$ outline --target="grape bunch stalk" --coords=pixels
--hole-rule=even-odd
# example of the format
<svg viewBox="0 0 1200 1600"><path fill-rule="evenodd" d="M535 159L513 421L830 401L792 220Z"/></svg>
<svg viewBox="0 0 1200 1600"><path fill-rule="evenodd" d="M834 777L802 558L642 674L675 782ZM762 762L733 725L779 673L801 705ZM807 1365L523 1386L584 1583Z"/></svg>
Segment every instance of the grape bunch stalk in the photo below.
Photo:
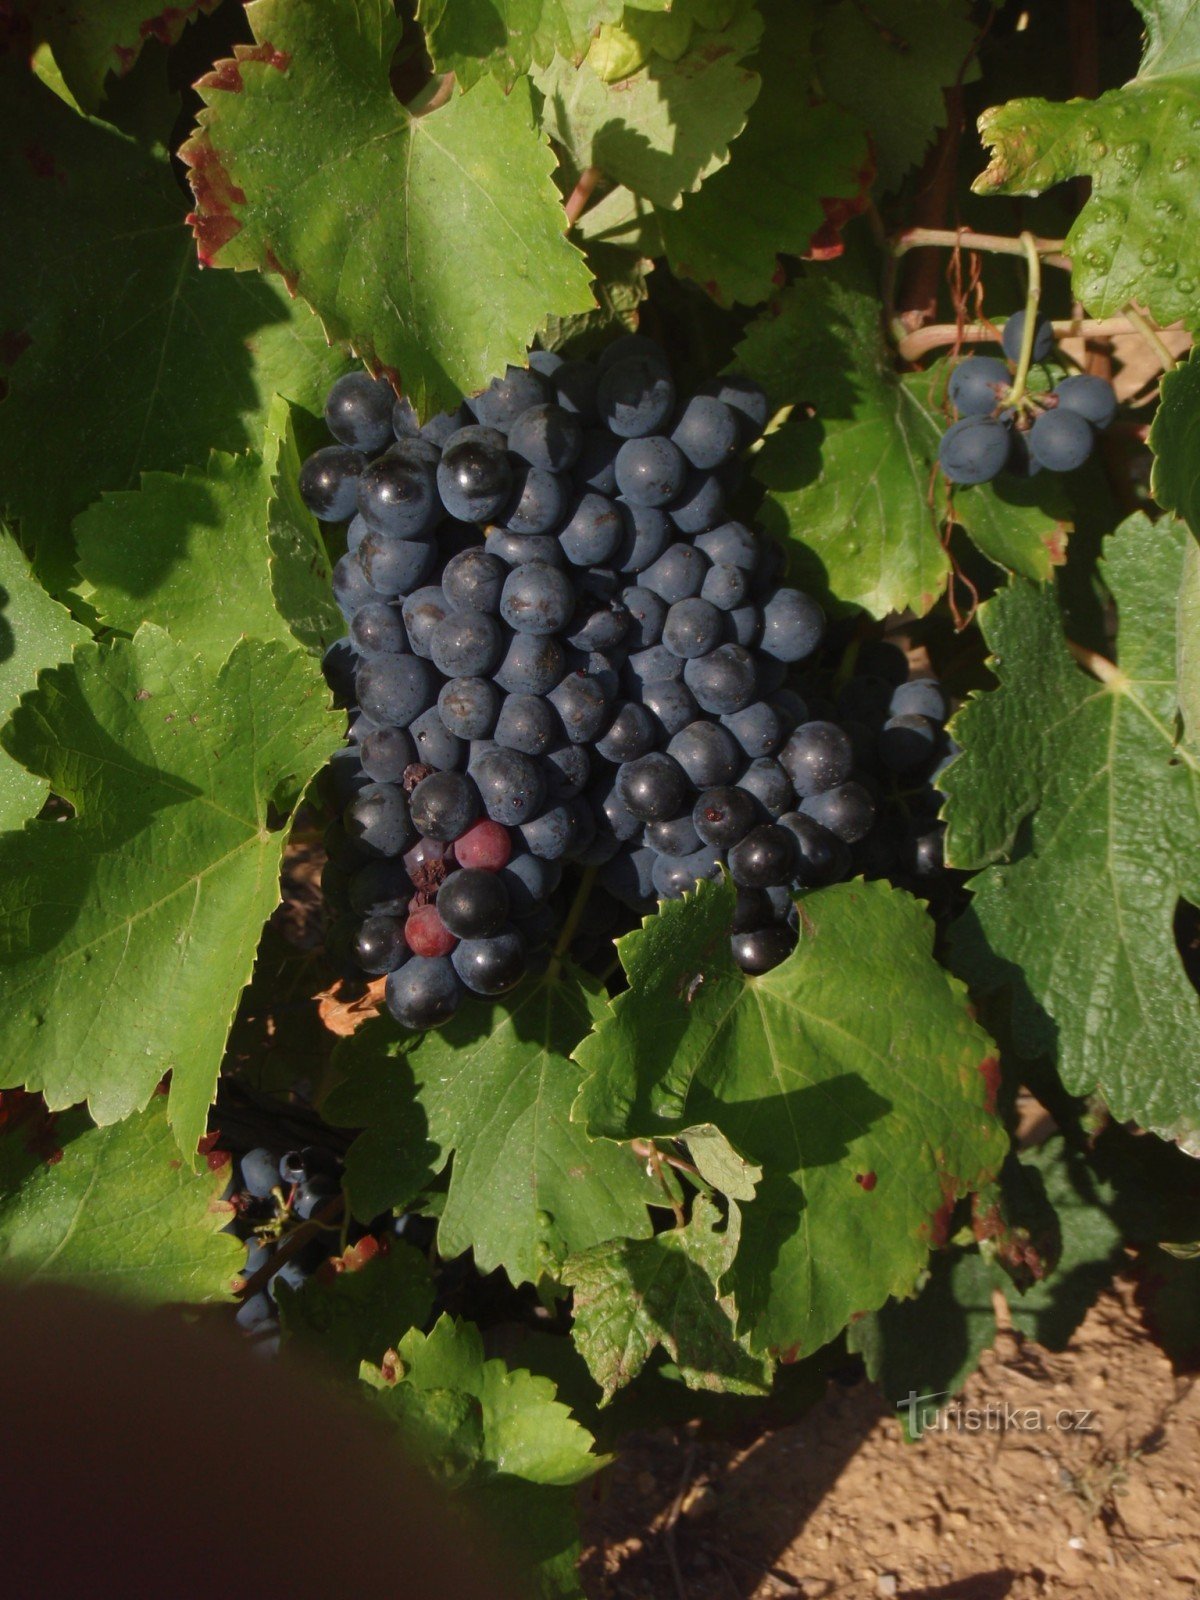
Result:
<svg viewBox="0 0 1200 1600"><path fill-rule="evenodd" d="M755 383L728 373L681 397L662 349L639 333L616 338L593 363L538 350L457 409L420 425L408 402L365 373L342 377L329 394L325 416L335 441L303 463L300 492L318 519L349 524L333 587L349 633L326 652L325 675L350 716L348 742L330 765L339 816L327 831L324 893L338 920L333 937L366 975L386 976L385 1003L400 1026L417 1031L446 1023L467 993L492 997L512 990L554 934L563 870L594 869L603 895L640 914L727 870L739 890L731 947L742 970L760 974L782 961L796 943L794 894L865 871L929 876L941 862L935 795L927 780L947 754L945 701L934 679L908 681L908 660L895 646L868 641L847 672L830 665L827 620L813 597L781 581L782 551L729 514L744 455L769 422L769 400ZM900 791L900 833L889 797Z"/></svg>
<svg viewBox="0 0 1200 1600"><path fill-rule="evenodd" d="M1111 424L1118 404L1111 383L1086 373L1067 376L1047 391L1036 393L1026 389L1023 375L1029 361L1046 362L1054 353L1054 333L1049 321L1035 320L1027 361L1022 361L1029 313L1024 309L1008 319L1001 332L1005 359L972 355L960 362L951 375L947 393L959 416L940 440L938 458L944 475L953 483L967 485L991 481L1003 473L1028 479L1042 470L1069 472L1083 465L1092 453L1097 435Z"/></svg>

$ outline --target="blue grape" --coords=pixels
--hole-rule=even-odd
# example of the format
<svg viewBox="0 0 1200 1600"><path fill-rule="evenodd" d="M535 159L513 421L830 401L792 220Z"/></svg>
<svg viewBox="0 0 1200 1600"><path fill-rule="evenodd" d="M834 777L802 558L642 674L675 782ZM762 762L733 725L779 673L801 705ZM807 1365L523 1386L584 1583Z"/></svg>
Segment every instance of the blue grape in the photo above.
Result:
<svg viewBox="0 0 1200 1600"><path fill-rule="evenodd" d="M433 704L437 692L436 677L429 663L413 655L379 655L364 661L356 674L356 685L359 705L367 715L382 726L407 727L424 710Z"/></svg>
<svg viewBox="0 0 1200 1600"><path fill-rule="evenodd" d="M457 677L444 684L439 692L437 710L447 731L461 739L472 740L492 736L502 699L493 681L479 677Z"/></svg>
<svg viewBox="0 0 1200 1600"><path fill-rule="evenodd" d="M762 606L762 632L758 647L764 654L784 663L793 664L805 660L816 650L824 635L825 619L823 610L815 600L800 591L782 587Z"/></svg>
<svg viewBox="0 0 1200 1600"><path fill-rule="evenodd" d="M595 829L589 808L578 798L567 800L561 800L541 811L535 819L521 825L518 831L526 848L533 855L543 859L559 860L571 854L584 837L590 838Z"/></svg>
<svg viewBox="0 0 1200 1600"><path fill-rule="evenodd" d="M660 596L635 584L622 590L621 601L631 620L627 641L634 649L645 649L660 641L668 607Z"/></svg>
<svg viewBox="0 0 1200 1600"><path fill-rule="evenodd" d="M450 955L454 970L462 984L474 993L490 998L508 992L519 983L526 970L526 952L524 940L515 928L509 927L494 937L462 940Z"/></svg>
<svg viewBox="0 0 1200 1600"><path fill-rule="evenodd" d="M652 872L659 853L649 848L639 848L614 856L601 869L598 882L618 900L636 910L646 909L655 897Z"/></svg>
<svg viewBox="0 0 1200 1600"><path fill-rule="evenodd" d="M776 823L759 824L740 839L728 852L728 869L734 883L742 887L765 888L784 885L792 878L796 863L796 843L790 831Z"/></svg>
<svg viewBox="0 0 1200 1600"><path fill-rule="evenodd" d="M738 786L746 789L762 805L769 817L777 818L793 806L796 798L794 789L786 771L777 759L770 757L761 757L751 762L736 780Z"/></svg>
<svg viewBox="0 0 1200 1600"><path fill-rule="evenodd" d="M677 498L683 488L688 465L677 446L661 435L628 438L620 447L615 462L617 485L623 499L632 505L660 508Z"/></svg>
<svg viewBox="0 0 1200 1600"><path fill-rule="evenodd" d="M431 631L429 642L429 655L438 671L448 678L487 676L494 668L503 654L505 643L499 623L490 614L473 611L452 611L440 620Z"/></svg>
<svg viewBox="0 0 1200 1600"><path fill-rule="evenodd" d="M552 534L522 534L492 526L487 529L487 550L510 569L533 562L562 568L566 566L566 557L557 537Z"/></svg>
<svg viewBox="0 0 1200 1600"><path fill-rule="evenodd" d="M440 585L427 585L409 593L402 603L402 615L412 653L426 660L431 658L432 639L434 631L453 609Z"/></svg>
<svg viewBox="0 0 1200 1600"><path fill-rule="evenodd" d="M386 858L367 862L351 876L348 894L350 909L361 917L404 914L413 893L413 885L400 859Z"/></svg>
<svg viewBox="0 0 1200 1600"><path fill-rule="evenodd" d="M721 874L720 854L713 846L706 846L686 856L659 855L652 869L652 879L656 892L661 898L676 899L693 890L698 882L708 879L718 879Z"/></svg>
<svg viewBox="0 0 1200 1600"><path fill-rule="evenodd" d="M402 780L406 768L415 761L415 752L410 734L404 729L385 726L374 728L364 739L361 746L361 758L364 772L375 782L398 783Z"/></svg>
<svg viewBox="0 0 1200 1600"><path fill-rule="evenodd" d="M506 926L510 913L510 900L506 884L499 874L478 868L466 868L453 871L439 887L436 898L437 911L444 925L457 939L491 938Z"/></svg>
<svg viewBox="0 0 1200 1600"><path fill-rule="evenodd" d="M309 456L302 466L299 477L299 492L306 506L318 520L330 522L346 521L354 514L359 480L367 465L366 458L360 452L341 445L323 447Z"/></svg>
<svg viewBox="0 0 1200 1600"><path fill-rule="evenodd" d="M690 544L676 543L671 545L649 566L641 574L640 586L656 593L670 605L682 600L698 596L708 569L708 561L702 553Z"/></svg>
<svg viewBox="0 0 1200 1600"><path fill-rule="evenodd" d="M549 350L535 349L528 352L527 361L529 368L544 378L551 378L565 363L565 359L558 352Z"/></svg>
<svg viewBox="0 0 1200 1600"><path fill-rule="evenodd" d="M546 694L560 682L565 672L565 654L562 644L553 636L516 633L510 641L504 657L492 675L494 683L506 692Z"/></svg>
<svg viewBox="0 0 1200 1600"><path fill-rule="evenodd" d="M677 530L689 536L700 535L721 525L726 515L725 495L719 476L714 473L702 473L691 468L685 478L679 493L669 506L667 514Z"/></svg>
<svg viewBox="0 0 1200 1600"><path fill-rule="evenodd" d="M736 521L728 521L698 535L695 540L696 547L707 556L711 562L731 565L753 574L760 563L762 550L759 542L745 525Z"/></svg>
<svg viewBox="0 0 1200 1600"><path fill-rule="evenodd" d="M622 438L643 437L657 432L668 422L675 405L675 388L669 373L661 362L640 352L636 352L622 359L615 360L601 373L596 390L596 404L600 415L612 432Z"/></svg>
<svg viewBox="0 0 1200 1600"><path fill-rule="evenodd" d="M515 750L498 748L478 756L470 768L488 816L505 826L514 827L536 815L545 799L545 781L535 759Z"/></svg>
<svg viewBox="0 0 1200 1600"><path fill-rule="evenodd" d="M719 721L734 737L746 755L752 759L774 754L784 742L786 730L778 709L767 701L754 701L735 712L722 715Z"/></svg>
<svg viewBox="0 0 1200 1600"><path fill-rule="evenodd" d="M607 562L620 547L625 534L625 523L620 508L604 495L596 492L586 492L579 497L570 511L569 518L557 536L568 561L577 566L587 567Z"/></svg>
<svg viewBox="0 0 1200 1600"><path fill-rule="evenodd" d="M522 535L545 535L558 528L566 512L571 492L570 480L539 468L523 464L514 472L511 496L499 519L507 530Z"/></svg>
<svg viewBox="0 0 1200 1600"><path fill-rule="evenodd" d="M571 798L583 791L591 777L591 759L586 746L561 740L551 747L542 758L548 797L555 801Z"/></svg>
<svg viewBox="0 0 1200 1600"><path fill-rule="evenodd" d="M1009 362L1017 363L1020 359L1027 314L1023 308L1008 319L1002 331L1002 345ZM1046 360L1052 353L1054 346L1054 333L1051 324L1044 319L1039 318L1035 327L1032 350L1032 360L1039 362Z"/></svg>
<svg viewBox="0 0 1200 1600"><path fill-rule="evenodd" d="M997 359L973 355L961 362L951 375L948 387L949 398L960 416L992 416L997 409L1001 399L1009 390L1012 380L1010 371L1006 363Z"/></svg>
<svg viewBox="0 0 1200 1600"><path fill-rule="evenodd" d="M762 975L780 965L796 947L798 932L787 925L772 925L762 928L735 932L730 939L731 953L734 961L740 970L750 976Z"/></svg>
<svg viewBox="0 0 1200 1600"><path fill-rule="evenodd" d="M753 443L762 435L771 414L770 402L764 390L752 380L735 374L727 374L702 386L700 392L717 398L734 411L738 418L742 444L746 446Z"/></svg>
<svg viewBox="0 0 1200 1600"><path fill-rule="evenodd" d="M799 887L818 887L839 881L849 874L852 864L850 852L845 842L804 812L792 811L779 816L779 824L791 833L796 845L795 881Z"/></svg>
<svg viewBox="0 0 1200 1600"><path fill-rule="evenodd" d="M379 595L368 582L358 556L349 554L341 557L333 568L332 587L335 600L348 624L357 611L364 605L379 599Z"/></svg>
<svg viewBox="0 0 1200 1600"><path fill-rule="evenodd" d="M370 976L383 976L404 964L411 955L404 938L403 925L399 917L369 917L360 924L355 941L355 958L359 967Z"/></svg>
<svg viewBox="0 0 1200 1600"><path fill-rule="evenodd" d="M408 731L413 741L416 762L439 771L448 771L462 767L466 757L466 743L446 727L435 704L421 713L409 726Z"/></svg>
<svg viewBox="0 0 1200 1600"><path fill-rule="evenodd" d="M357 558L367 582L376 596L397 597L409 594L427 578L437 559L437 548L433 541L395 538L375 532L368 532L359 546Z"/></svg>
<svg viewBox="0 0 1200 1600"><path fill-rule="evenodd" d="M1112 385L1103 379L1092 375L1081 374L1070 376L1061 381L1052 392L1060 408L1072 411L1083 417L1098 431L1102 431L1110 425L1116 413L1117 401Z"/></svg>
<svg viewBox="0 0 1200 1600"><path fill-rule="evenodd" d="M619 336L602 349L596 361L596 369L601 375L617 363L635 358L659 369L668 370L668 364L665 352L657 341L640 332L631 332Z"/></svg>
<svg viewBox="0 0 1200 1600"><path fill-rule="evenodd" d="M414 539L429 533L442 514L432 467L428 463L407 459L400 453L405 447L399 445L375 461L362 472L357 484L357 507L369 529L395 539Z"/></svg>
<svg viewBox="0 0 1200 1600"><path fill-rule="evenodd" d="M679 731L669 741L667 751L694 785L701 790L727 785L733 782L744 763L744 756L732 734L718 723L705 720L696 720Z"/></svg>
<svg viewBox="0 0 1200 1600"><path fill-rule="evenodd" d="M743 569L727 563L720 563L712 566L705 576L700 592L701 598L724 612L733 611L744 605L748 597L750 585L749 576Z"/></svg>
<svg viewBox="0 0 1200 1600"><path fill-rule="evenodd" d="M797 795L802 798L817 794L843 783L850 775L853 765L853 748L849 736L837 724L817 719L798 726L780 752L779 761L788 776Z"/></svg>
<svg viewBox="0 0 1200 1600"><path fill-rule="evenodd" d="M991 481L1007 464L1010 450L1010 431L1002 422L980 417L966 417L952 424L939 442L938 460L945 475L952 483L973 484Z"/></svg>
<svg viewBox="0 0 1200 1600"><path fill-rule="evenodd" d="M391 410L391 430L396 440L415 436L420 433L420 425L418 416L409 399L405 396L397 396Z"/></svg>
<svg viewBox="0 0 1200 1600"><path fill-rule="evenodd" d="M349 636L334 641L327 647L322 658L322 674L333 696L336 705L344 707L354 703L354 675L357 664L357 652Z"/></svg>
<svg viewBox="0 0 1200 1600"><path fill-rule="evenodd" d="M453 435L472 423L472 416L464 405L453 410L435 415L418 430L421 437L427 440L441 450ZM397 438L401 431L397 428Z"/></svg>
<svg viewBox="0 0 1200 1600"><path fill-rule="evenodd" d="M578 417L556 404L543 403L529 408L518 417L508 432L508 450L527 461L531 465L549 473L561 473L570 470L579 457L582 445L582 430Z"/></svg>
<svg viewBox="0 0 1200 1600"><path fill-rule="evenodd" d="M633 702L624 702L617 707L605 733L594 742L597 753L605 759L618 764L635 759L649 752L656 745L658 732L654 717L645 707Z"/></svg>
<svg viewBox="0 0 1200 1600"><path fill-rule="evenodd" d="M503 584L507 573L506 565L494 554L479 545L459 552L446 562L441 577L441 587L446 598L455 610L482 612L492 614L498 613Z"/></svg>
<svg viewBox="0 0 1200 1600"><path fill-rule="evenodd" d="M599 680L591 674L572 671L546 696L557 712L567 739L573 743L592 744L607 721L609 698Z"/></svg>
<svg viewBox="0 0 1200 1600"><path fill-rule="evenodd" d="M1093 427L1079 412L1061 406L1038 416L1028 434L1028 443L1031 456L1050 471L1067 472L1079 467L1090 457L1096 438Z"/></svg>
<svg viewBox="0 0 1200 1600"><path fill-rule="evenodd" d="M722 401L711 396L697 395L687 402L673 428L670 437L693 467L703 470L712 470L732 459L739 447L740 429L737 415Z"/></svg>
<svg viewBox="0 0 1200 1600"><path fill-rule="evenodd" d="M644 822L662 820L679 814L688 792L688 779L681 765L666 752L652 752L634 761L623 764L617 771L616 790L621 800L632 814Z"/></svg>
<svg viewBox="0 0 1200 1600"><path fill-rule="evenodd" d="M745 648L750 648L756 645L762 631L762 615L761 608L752 602L726 613L731 640Z"/></svg>
<svg viewBox="0 0 1200 1600"><path fill-rule="evenodd" d="M687 856L703 847L691 812L687 811L677 817L640 824L643 844L657 853L672 856Z"/></svg>
<svg viewBox="0 0 1200 1600"><path fill-rule="evenodd" d="M436 473L437 488L444 506L451 516L467 522L484 522L495 516L508 501L512 485L512 472L504 447L503 435L492 430L467 428L452 436L444 449Z"/></svg>
<svg viewBox="0 0 1200 1600"><path fill-rule="evenodd" d="M511 570L504 583L500 607L501 617L517 632L539 635L548 635L561 632L574 611L574 595L570 579L560 570L542 563L531 562Z"/></svg>
<svg viewBox="0 0 1200 1600"><path fill-rule="evenodd" d="M503 377L496 378L483 391L467 402L481 424L506 433L517 421L523 412L547 401L547 383L535 372L509 364Z"/></svg>
<svg viewBox="0 0 1200 1600"><path fill-rule="evenodd" d="M363 772L360 753L352 749L347 748L334 751L329 763L328 772L331 786L338 805L343 807L370 781Z"/></svg>
<svg viewBox="0 0 1200 1600"><path fill-rule="evenodd" d="M407 638L399 608L386 601L377 600L360 607L354 614L350 626L350 638L359 656L366 657L381 654L396 654L407 652Z"/></svg>
<svg viewBox="0 0 1200 1600"><path fill-rule="evenodd" d="M402 788L394 784L371 783L362 790L345 810L343 820L347 835L373 855L393 857L403 854L414 837L407 799Z"/></svg>
<svg viewBox="0 0 1200 1600"><path fill-rule="evenodd" d="M613 557L617 569L624 574L641 573L659 559L667 549L673 537L672 527L665 513L655 508L633 506L623 501L619 501L624 529L623 537Z"/></svg>
<svg viewBox="0 0 1200 1600"><path fill-rule="evenodd" d="M498 874L508 891L513 918L526 917L540 903L545 903L558 887L563 872L559 863L536 857L530 853L519 851L513 855L509 862Z"/></svg>
<svg viewBox="0 0 1200 1600"><path fill-rule="evenodd" d="M242 1302L235 1314L235 1321L238 1327L248 1334L254 1333L273 1323L275 1319L275 1311L271 1300L266 1292L260 1291Z"/></svg>
<svg viewBox="0 0 1200 1600"><path fill-rule="evenodd" d="M272 1152L264 1147L256 1147L245 1154L240 1161L242 1183L250 1195L257 1199L268 1199L279 1183L278 1162Z"/></svg>
<svg viewBox="0 0 1200 1600"><path fill-rule="evenodd" d="M552 747L561 736L559 719L552 705L543 697L527 694L510 694L504 698L495 727L494 736L498 746L517 750L531 756L543 754Z"/></svg>
<svg viewBox="0 0 1200 1600"><path fill-rule="evenodd" d="M914 679L900 684L894 689L889 702L889 709L892 715L920 715L939 725L946 721L948 708L944 693L935 679Z"/></svg>
<svg viewBox="0 0 1200 1600"><path fill-rule="evenodd" d="M385 379L375 379L363 372L351 372L337 380L329 391L324 408L325 419L331 433L342 444L368 454L381 450L393 439L392 416L395 399L390 383Z"/></svg>
<svg viewBox="0 0 1200 1600"><path fill-rule="evenodd" d="M411 1031L422 1031L444 1025L456 1012L463 996L463 987L449 959L445 957L430 958L414 956L400 968L388 974L385 985L385 1002L391 1015L402 1028Z"/></svg>
<svg viewBox="0 0 1200 1600"><path fill-rule="evenodd" d="M660 642L643 650L631 653L625 664L625 680L630 685L640 685L668 681L681 678L683 673L683 660ZM639 699L640 695L631 688L629 697Z"/></svg>
<svg viewBox="0 0 1200 1600"><path fill-rule="evenodd" d="M631 619L620 602L613 601L606 604L589 607L582 601L565 636L569 645L585 652L608 652L620 645L631 628Z"/></svg>
<svg viewBox="0 0 1200 1600"><path fill-rule="evenodd" d="M566 411L579 417L584 424L592 423L598 420L596 397L599 374L595 366L587 361L567 360L556 370L551 379L555 400Z"/></svg>
<svg viewBox="0 0 1200 1600"><path fill-rule="evenodd" d="M694 697L682 679L644 683L634 698L649 711L664 736L668 739L697 719L699 710Z"/></svg>
<svg viewBox="0 0 1200 1600"><path fill-rule="evenodd" d="M757 696L759 680L753 656L744 648L735 644L723 644L706 654L686 661L684 668L684 681L691 690L702 710L718 715L733 713L750 704Z"/></svg>
<svg viewBox="0 0 1200 1600"><path fill-rule="evenodd" d="M673 603L667 612L662 635L662 643L676 655L686 660L708 655L720 644L724 635L724 625L722 613L704 598L694 597Z"/></svg>
<svg viewBox="0 0 1200 1600"><path fill-rule="evenodd" d="M759 821L760 812L756 802L747 791L731 784L704 789L699 796L692 812L693 827L703 844L727 848L739 842Z"/></svg>
<svg viewBox="0 0 1200 1600"><path fill-rule="evenodd" d="M802 799L799 811L811 817L847 844L855 844L865 837L870 830L875 818L875 804L870 794L861 784L851 780Z"/></svg>
<svg viewBox="0 0 1200 1600"><path fill-rule="evenodd" d="M590 489L611 497L617 494L615 461L621 442L605 428L590 428L583 431L580 453L573 469L573 478L578 488L583 491Z"/></svg>
<svg viewBox="0 0 1200 1600"><path fill-rule="evenodd" d="M938 730L934 723L922 716L910 713L892 716L888 719L880 733L878 743L879 755L886 767L898 773L907 773L929 761L935 753L938 739Z"/></svg>

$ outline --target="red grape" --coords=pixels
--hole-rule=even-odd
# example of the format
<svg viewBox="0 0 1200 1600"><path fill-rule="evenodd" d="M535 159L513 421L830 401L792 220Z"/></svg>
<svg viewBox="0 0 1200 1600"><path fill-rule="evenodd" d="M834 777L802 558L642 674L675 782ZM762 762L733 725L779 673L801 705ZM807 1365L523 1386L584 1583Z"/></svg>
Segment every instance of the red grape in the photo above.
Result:
<svg viewBox="0 0 1200 1600"><path fill-rule="evenodd" d="M512 843L507 828L486 817L476 823L454 842L455 859L460 867L499 871L508 864L512 853Z"/></svg>
<svg viewBox="0 0 1200 1600"><path fill-rule="evenodd" d="M418 908L410 914L405 924L404 933L407 944L415 955L429 958L448 955L457 943L457 939L447 930L434 904L427 904Z"/></svg>

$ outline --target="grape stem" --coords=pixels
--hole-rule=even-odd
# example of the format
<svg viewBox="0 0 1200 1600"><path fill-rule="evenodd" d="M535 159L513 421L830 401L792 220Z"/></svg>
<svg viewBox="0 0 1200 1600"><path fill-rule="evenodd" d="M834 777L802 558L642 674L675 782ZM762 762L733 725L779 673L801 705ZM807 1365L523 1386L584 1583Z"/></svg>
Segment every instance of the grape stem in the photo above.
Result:
<svg viewBox="0 0 1200 1600"><path fill-rule="evenodd" d="M906 361L916 361L931 350L941 346L962 343L995 342L996 330L991 324L973 323L960 328L953 324L932 324L898 337L897 349L899 354ZM1051 326L1057 338L1107 338L1142 334L1127 314L1104 319L1082 318L1053 320ZM1163 346L1159 359L1165 358L1174 366L1174 360Z"/></svg>
<svg viewBox="0 0 1200 1600"><path fill-rule="evenodd" d="M1024 256L1028 252L1024 241L1029 238L1039 258L1044 257L1047 265L1067 270L1071 270L1071 259L1063 254L1065 240L1040 239L1026 233L1017 238L976 232L963 228L953 230L912 227L892 237L887 246L893 256L900 257L913 249L925 247L965 248L981 252Z"/></svg>
<svg viewBox="0 0 1200 1600"><path fill-rule="evenodd" d="M1161 364L1164 371L1173 371L1178 363L1159 336L1158 332L1133 304L1129 302L1124 309L1125 318L1147 345Z"/></svg>
<svg viewBox="0 0 1200 1600"><path fill-rule="evenodd" d="M267 1284L272 1277L315 1236L325 1228L338 1226L342 1218L344 1198L339 1194L330 1197L312 1216L286 1235L269 1260L245 1281L240 1292L243 1301L247 1300Z"/></svg>
<svg viewBox="0 0 1200 1600"><path fill-rule="evenodd" d="M586 207L602 175L599 167L592 165L583 170L572 192L564 204L568 226L572 226Z"/></svg>
<svg viewBox="0 0 1200 1600"><path fill-rule="evenodd" d="M1005 401L1006 405L1020 408L1025 398L1029 370L1032 359L1041 289L1041 260L1034 235L1024 231L1021 235L1028 267L1028 279L1022 342L1014 380Z"/></svg>
<svg viewBox="0 0 1200 1600"><path fill-rule="evenodd" d="M559 966L576 932L595 881L597 870L594 866L583 871L578 889L554 948L549 967L549 976L552 982L556 976Z"/></svg>

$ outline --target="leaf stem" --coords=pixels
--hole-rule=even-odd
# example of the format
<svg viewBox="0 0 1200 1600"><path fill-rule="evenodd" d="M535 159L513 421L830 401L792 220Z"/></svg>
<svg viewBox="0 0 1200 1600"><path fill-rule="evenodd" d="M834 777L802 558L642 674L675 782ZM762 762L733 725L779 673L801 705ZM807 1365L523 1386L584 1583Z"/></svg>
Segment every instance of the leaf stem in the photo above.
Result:
<svg viewBox="0 0 1200 1600"><path fill-rule="evenodd" d="M950 323L929 325L902 336L897 343L898 354L907 361L915 361L933 349L946 345L995 341L996 329L988 323L967 324L962 328ZM1101 338L1135 335L1138 331L1126 314L1103 319L1081 318L1053 320L1051 324L1057 339L1070 337Z"/></svg>
<svg viewBox="0 0 1200 1600"><path fill-rule="evenodd" d="M1030 239L1039 257L1045 257L1047 265L1070 271L1072 261L1063 254L1065 240L1040 239L1025 233L1018 238L976 232L963 228L953 230L917 227L911 227L892 237L888 247L892 255L899 257L916 248L929 247L965 248L981 252L1014 255L1026 254L1025 239Z"/></svg>
<svg viewBox="0 0 1200 1600"><path fill-rule="evenodd" d="M597 867L588 867L583 872L578 889L554 948L550 964L552 977L556 975L557 969L577 930L597 875Z"/></svg>
<svg viewBox="0 0 1200 1600"><path fill-rule="evenodd" d="M1021 236L1028 267L1028 280L1025 307L1025 320L1019 358L1013 382L1004 403L1019 408L1025 396L1029 370L1032 360L1041 290L1041 262L1034 236L1024 231Z"/></svg>
<svg viewBox="0 0 1200 1600"><path fill-rule="evenodd" d="M1117 665L1097 652L1068 638L1065 642L1070 653L1081 666L1105 686L1115 690L1123 687L1128 681L1125 675Z"/></svg>
<svg viewBox="0 0 1200 1600"><path fill-rule="evenodd" d="M1125 318L1154 354L1162 366L1164 371L1173 371L1177 365L1176 360L1159 336L1158 332L1144 315L1130 302L1124 309Z"/></svg>
<svg viewBox="0 0 1200 1600"><path fill-rule="evenodd" d="M574 224L587 205L602 175L599 167L592 165L583 170L572 192L565 202L564 207L569 227Z"/></svg>

